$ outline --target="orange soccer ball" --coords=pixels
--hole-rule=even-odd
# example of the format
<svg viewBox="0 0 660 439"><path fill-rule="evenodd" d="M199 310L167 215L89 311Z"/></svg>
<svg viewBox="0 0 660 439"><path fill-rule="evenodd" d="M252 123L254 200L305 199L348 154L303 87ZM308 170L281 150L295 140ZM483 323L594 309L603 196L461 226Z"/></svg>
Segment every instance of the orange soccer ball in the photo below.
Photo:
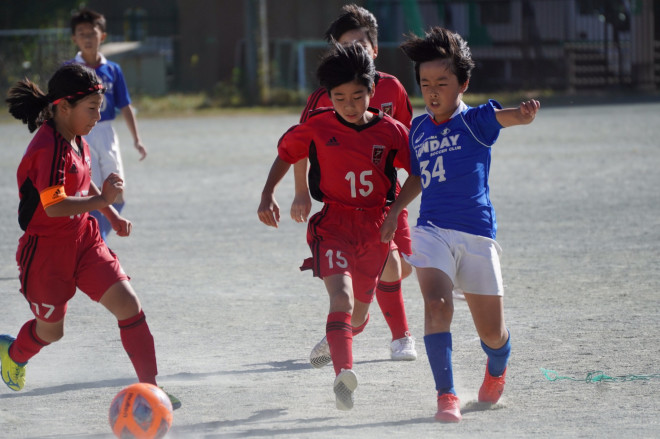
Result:
<svg viewBox="0 0 660 439"><path fill-rule="evenodd" d="M137 383L124 388L114 397L109 410L109 422L115 436L122 439L158 439L164 437L170 429L173 417L173 410L170 400L164 391L155 385L144 383Z"/></svg>

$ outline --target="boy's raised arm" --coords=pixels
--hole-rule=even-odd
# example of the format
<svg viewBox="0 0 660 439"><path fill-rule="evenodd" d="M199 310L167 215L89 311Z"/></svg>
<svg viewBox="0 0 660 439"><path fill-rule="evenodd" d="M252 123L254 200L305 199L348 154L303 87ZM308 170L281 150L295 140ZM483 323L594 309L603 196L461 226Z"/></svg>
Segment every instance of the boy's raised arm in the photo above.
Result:
<svg viewBox="0 0 660 439"><path fill-rule="evenodd" d="M519 107L513 108L508 108L497 110L495 114L498 121L503 127L508 127L518 125L530 124L534 119L540 107L539 101L535 100L530 100L521 103Z"/></svg>

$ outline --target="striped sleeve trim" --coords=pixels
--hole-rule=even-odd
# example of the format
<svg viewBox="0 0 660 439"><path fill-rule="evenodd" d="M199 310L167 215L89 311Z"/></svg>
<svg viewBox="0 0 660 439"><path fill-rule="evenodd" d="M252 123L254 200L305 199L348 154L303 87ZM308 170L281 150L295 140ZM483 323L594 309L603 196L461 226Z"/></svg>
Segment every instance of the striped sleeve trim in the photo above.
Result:
<svg viewBox="0 0 660 439"><path fill-rule="evenodd" d="M64 185L66 154L66 149L67 145L64 140L55 136L53 152L53 156L49 181L49 187L60 186Z"/></svg>
<svg viewBox="0 0 660 439"><path fill-rule="evenodd" d="M309 117L311 111L317 109L319 101L327 91L323 88L319 88L311 94L308 99L307 104L303 111L300 118L300 123L305 122Z"/></svg>

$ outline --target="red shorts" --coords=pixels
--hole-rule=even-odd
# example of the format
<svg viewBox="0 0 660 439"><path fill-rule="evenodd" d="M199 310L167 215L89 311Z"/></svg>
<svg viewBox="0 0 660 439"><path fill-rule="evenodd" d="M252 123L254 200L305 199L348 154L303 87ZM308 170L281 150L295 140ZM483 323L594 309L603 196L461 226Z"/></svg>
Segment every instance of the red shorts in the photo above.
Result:
<svg viewBox="0 0 660 439"><path fill-rule="evenodd" d="M380 241L380 228L384 219L384 209L369 209L361 210L326 204L321 211L312 216L309 221L307 236L307 240L312 252L312 259L300 269L311 268L315 276L321 278L337 274L343 274L352 277L354 298L365 303L372 303L374 296L374 291L380 274L388 256L390 245Z"/></svg>
<svg viewBox="0 0 660 439"><path fill-rule="evenodd" d="M90 217L88 222L82 227L79 235L68 238L40 236L25 234L20 238L16 257L19 269L21 290L36 317L47 322L58 322L66 315L67 303L74 295L77 287L93 300L98 302L106 291L117 282L130 279L123 270L116 256L108 248L100 236L97 221Z"/></svg>
<svg viewBox="0 0 660 439"><path fill-rule="evenodd" d="M398 249L399 253L407 255L412 255L412 244L409 225L408 222L408 209L403 209L398 218L397 230L395 232L393 240L393 246L391 247Z"/></svg>

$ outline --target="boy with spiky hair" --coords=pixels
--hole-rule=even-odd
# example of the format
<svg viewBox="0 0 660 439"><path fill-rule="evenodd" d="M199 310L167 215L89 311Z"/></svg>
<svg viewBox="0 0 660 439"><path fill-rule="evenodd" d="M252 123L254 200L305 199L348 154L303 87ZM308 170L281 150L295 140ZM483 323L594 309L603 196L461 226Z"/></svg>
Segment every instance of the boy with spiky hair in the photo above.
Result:
<svg viewBox="0 0 660 439"><path fill-rule="evenodd" d="M408 213L405 209L399 217L398 230L392 242L388 258L373 295L369 299L369 303L356 302L352 324L355 335L359 334L369 321L368 309L371 301L375 297L391 332L390 349L390 359L397 361L408 361L417 359L414 339L409 330L401 286L402 280L410 274L413 269L403 260L401 255L411 253L410 240L410 233L407 219ZM376 60L378 53L378 25L373 13L353 3L342 7L339 17L332 22L325 33L325 39L330 43L346 44L356 42L363 46L372 59ZM412 118L412 108L405 89L396 77L376 70L374 81L374 95L370 102L371 106L379 109L408 127ZM312 206L307 183L307 159L294 164L295 188L295 197L291 207L291 217L298 222L306 221ZM318 108L333 106L328 91L324 87L320 87L309 96L306 106L299 121L303 122L309 118L312 111ZM323 337L312 350L310 354L310 363L318 369L331 361L327 340Z"/></svg>
<svg viewBox="0 0 660 439"><path fill-rule="evenodd" d="M381 229L381 239L386 242L392 239L397 223L396 215L421 192L422 198L418 220L412 232L412 255L406 259L415 267L425 306L425 345L436 385L438 409L435 418L442 422L457 422L461 421L460 404L454 388L451 357L452 343L450 328L454 313L452 291L455 286L462 289L487 358L485 377L478 396L480 402L495 404L503 392L511 344L503 313L503 285L499 257L501 250L495 239L497 227L494 210L490 200L488 181L492 147L503 127L530 124L541 106L536 99L521 103L519 107L503 109L494 99L473 109L462 101L462 94L467 90L474 65L469 47L460 35L440 27L434 27L422 38L412 35L400 47L414 63L417 82L421 88L427 113L414 119L410 133L411 172Z"/></svg>
<svg viewBox="0 0 660 439"><path fill-rule="evenodd" d="M310 189L314 198L324 204L322 210L310 218L306 239L313 256L306 262L315 276L323 279L330 303L325 329L328 348L335 372L334 389L337 409L349 411L354 405L353 395L358 383L353 367L352 343L354 332L352 317L358 302L368 305L389 250L389 244L381 242L379 230L389 203L395 198L397 167L409 169L408 128L369 105L374 93L375 70L372 58L360 44L354 42L346 46L338 45L324 57L317 71L319 82L329 92L333 107L317 109L306 121L290 128L279 140L277 156L272 166L263 190L258 211L259 220L268 226L277 227L280 217L279 207L274 196L275 188L284 177L293 163L310 158Z"/></svg>

